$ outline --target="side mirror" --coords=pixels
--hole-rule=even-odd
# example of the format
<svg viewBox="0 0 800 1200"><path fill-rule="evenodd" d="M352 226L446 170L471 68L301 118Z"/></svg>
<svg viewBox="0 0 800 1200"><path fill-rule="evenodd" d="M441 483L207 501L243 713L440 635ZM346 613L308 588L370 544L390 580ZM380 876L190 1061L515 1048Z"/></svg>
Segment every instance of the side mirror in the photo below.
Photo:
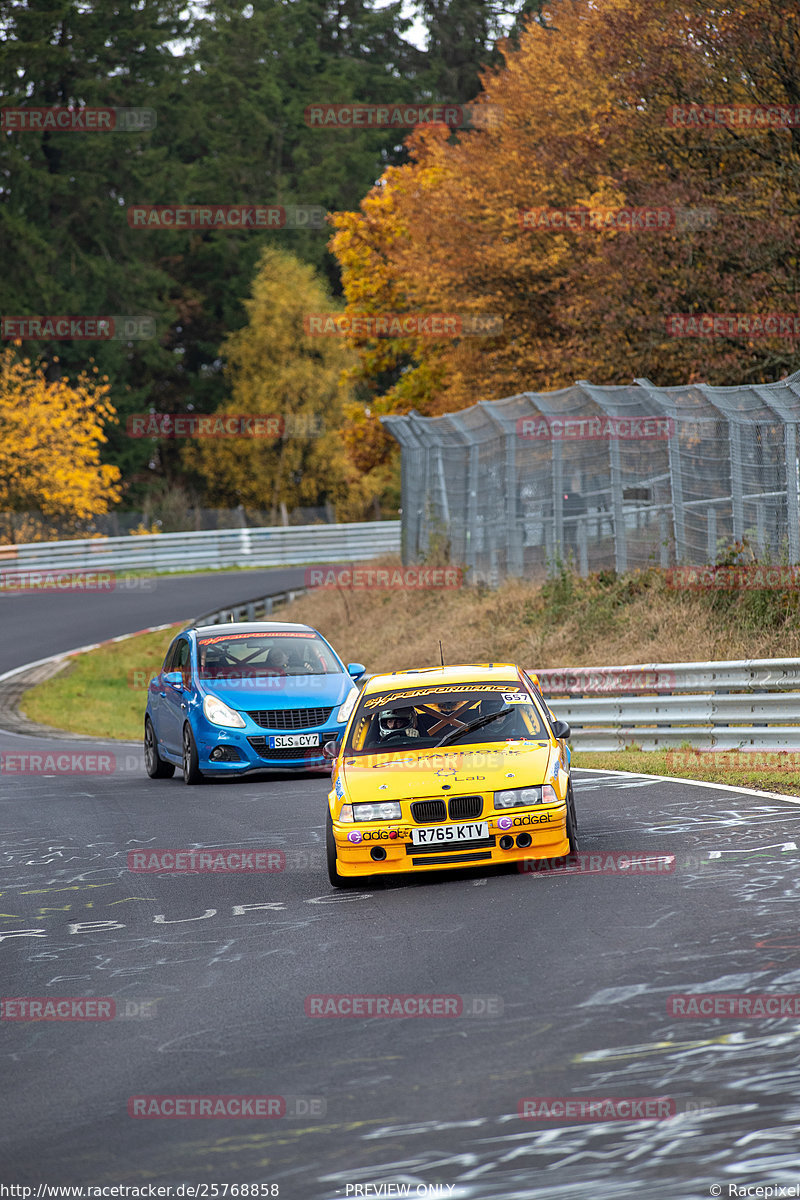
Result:
<svg viewBox="0 0 800 1200"><path fill-rule="evenodd" d="M366 668L363 664L357 663L348 663L347 668L348 674L355 679L365 673Z"/></svg>
<svg viewBox="0 0 800 1200"><path fill-rule="evenodd" d="M571 735L571 728L569 724L562 720L556 720L553 725L553 734L556 739L568 739Z"/></svg>
<svg viewBox="0 0 800 1200"><path fill-rule="evenodd" d="M181 671L168 671L162 676L163 682L168 684L177 689L183 690L183 677Z"/></svg>
<svg viewBox="0 0 800 1200"><path fill-rule="evenodd" d="M331 761L335 760L338 756L341 745L341 740L338 738L329 741L323 745L322 752L324 757Z"/></svg>

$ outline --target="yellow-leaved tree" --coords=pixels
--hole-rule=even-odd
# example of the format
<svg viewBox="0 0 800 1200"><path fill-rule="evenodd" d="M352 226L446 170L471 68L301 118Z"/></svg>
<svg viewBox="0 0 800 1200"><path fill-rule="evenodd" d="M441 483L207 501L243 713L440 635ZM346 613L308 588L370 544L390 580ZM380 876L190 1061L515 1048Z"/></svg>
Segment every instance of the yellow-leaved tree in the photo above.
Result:
<svg viewBox="0 0 800 1200"><path fill-rule="evenodd" d="M333 505L338 519L360 519L368 509L374 491L346 456L341 434L346 407L355 403L350 386L342 378L356 358L342 337L316 334L314 316L340 312L314 269L288 252L268 246L261 255L252 287L252 297L244 302L249 318L247 325L226 338L222 350L232 398L214 414L210 437L196 439L184 449L185 462L201 475L211 502L271 510L274 521L282 507ZM240 436L214 436L214 431L242 426ZM260 426L246 424L249 417L264 417Z"/></svg>
<svg viewBox="0 0 800 1200"><path fill-rule="evenodd" d="M481 97L500 118L466 132L422 126L407 138L408 162L388 169L355 212L335 214L331 247L340 264L348 311L494 313L504 321L501 336L405 340L352 337L359 359L353 378L372 391L372 413L417 411L430 416L524 391L558 389L584 378L603 385L647 376L660 386L700 379L716 384L769 381L798 368L798 339L672 336L669 317L689 313L789 313L797 310L800 133L792 116L800 93L800 25L796 0L602 0L559 0L543 7L544 25L530 19L515 46L505 45L503 66L484 72ZM388 445L363 421L345 435L385 459ZM740 113L730 128L717 114ZM582 221L593 213L606 217L588 226Z"/></svg>
<svg viewBox="0 0 800 1200"><path fill-rule="evenodd" d="M86 520L105 512L120 499L119 468L100 462L100 448L105 441L104 424L116 414L108 398L110 389L106 377L97 378L97 370L81 373L73 383L67 378L48 380L46 364L19 357L16 342L0 354L0 516L3 522L3 539L8 542L19 541L20 526L30 531L18 515L37 511L45 518L58 519L59 525ZM38 529L39 537L51 531Z"/></svg>

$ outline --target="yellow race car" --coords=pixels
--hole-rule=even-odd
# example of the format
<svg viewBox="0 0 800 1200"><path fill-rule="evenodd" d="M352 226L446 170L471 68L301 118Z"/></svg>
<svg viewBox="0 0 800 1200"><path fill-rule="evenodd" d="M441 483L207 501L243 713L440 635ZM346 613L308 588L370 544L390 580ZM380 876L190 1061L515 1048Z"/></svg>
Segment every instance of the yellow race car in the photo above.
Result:
<svg viewBox="0 0 800 1200"><path fill-rule="evenodd" d="M326 825L327 858L330 881L336 887L354 886L375 876L562 857L577 850L577 824L570 776L569 725L554 718L539 690L538 681L513 664L484 664L424 669L373 676L354 699L343 737L327 744L323 752L332 762L332 781Z"/></svg>

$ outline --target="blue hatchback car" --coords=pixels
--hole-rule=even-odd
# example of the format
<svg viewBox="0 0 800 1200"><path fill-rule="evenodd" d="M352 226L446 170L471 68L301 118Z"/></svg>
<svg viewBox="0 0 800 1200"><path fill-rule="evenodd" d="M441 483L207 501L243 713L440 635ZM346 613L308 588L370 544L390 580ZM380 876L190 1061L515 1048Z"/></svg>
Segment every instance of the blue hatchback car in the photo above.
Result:
<svg viewBox="0 0 800 1200"><path fill-rule="evenodd" d="M160 673L150 680L144 723L145 767L150 778L170 778L178 765L187 784L199 783L205 776L221 776L268 768L305 769L330 765L321 751L325 743L341 735L360 692L354 680L366 672L362 663L345 665L321 634L308 625L277 622L253 622L187 628L175 637L166 654Z"/></svg>

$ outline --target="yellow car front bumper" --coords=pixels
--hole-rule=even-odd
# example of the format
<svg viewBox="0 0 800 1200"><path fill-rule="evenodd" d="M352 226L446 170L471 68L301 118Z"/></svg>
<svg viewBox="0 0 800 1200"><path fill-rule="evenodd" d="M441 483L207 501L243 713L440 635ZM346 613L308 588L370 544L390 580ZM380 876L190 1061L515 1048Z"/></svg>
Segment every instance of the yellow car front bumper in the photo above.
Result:
<svg viewBox="0 0 800 1200"><path fill-rule="evenodd" d="M510 810L480 818L488 824L488 837L466 841L454 841L422 846L411 843L411 831L418 826L400 821L350 824L333 821L338 873L345 877L357 877L486 865L501 865L531 859L551 859L566 856L570 849L566 829L566 803L535 810ZM546 821L529 822L525 819L531 816L550 818ZM455 827L465 822L445 821L440 825ZM508 828L498 822L512 821Z"/></svg>

